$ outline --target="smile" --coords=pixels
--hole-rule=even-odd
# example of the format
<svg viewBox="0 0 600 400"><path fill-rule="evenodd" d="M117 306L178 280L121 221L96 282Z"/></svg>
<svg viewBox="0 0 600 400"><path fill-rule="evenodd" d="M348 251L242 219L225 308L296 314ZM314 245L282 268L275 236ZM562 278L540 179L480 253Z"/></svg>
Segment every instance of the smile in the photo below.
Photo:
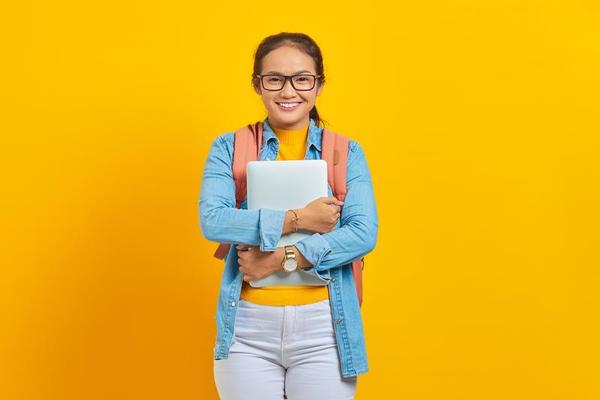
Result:
<svg viewBox="0 0 600 400"><path fill-rule="evenodd" d="M276 102L278 105L280 109L287 111L296 109L301 103L299 102L280 102L282 103Z"/></svg>

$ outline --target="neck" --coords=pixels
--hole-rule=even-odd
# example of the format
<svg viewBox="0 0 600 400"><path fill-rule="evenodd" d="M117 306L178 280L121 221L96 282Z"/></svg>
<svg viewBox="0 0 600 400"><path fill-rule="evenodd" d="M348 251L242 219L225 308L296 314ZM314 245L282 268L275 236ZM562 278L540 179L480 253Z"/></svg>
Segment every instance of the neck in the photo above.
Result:
<svg viewBox="0 0 600 400"><path fill-rule="evenodd" d="M276 121L274 121L269 118L268 117L268 121L270 125L273 129L290 130L300 130L305 128L309 125L310 119L309 115L306 117L299 121L287 124Z"/></svg>

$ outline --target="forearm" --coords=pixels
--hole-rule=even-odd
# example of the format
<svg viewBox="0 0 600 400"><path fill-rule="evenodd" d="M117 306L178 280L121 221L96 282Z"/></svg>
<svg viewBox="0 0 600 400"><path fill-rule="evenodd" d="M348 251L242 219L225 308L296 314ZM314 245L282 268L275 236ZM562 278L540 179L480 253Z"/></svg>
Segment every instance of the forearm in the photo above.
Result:
<svg viewBox="0 0 600 400"><path fill-rule="evenodd" d="M286 214L284 210L262 208L249 210L236 208L236 186L232 174L233 134L226 134L218 137L213 141L205 165L199 203L199 215L201 230L206 239L222 243L236 243L258 245L261 251L274 251L283 233ZM290 230L289 223L285 229Z"/></svg>
<svg viewBox="0 0 600 400"><path fill-rule="evenodd" d="M261 251L274 251L282 235L282 229L285 211L281 210L267 209L259 209L249 210L224 207L213 209L205 208L202 200L200 203L200 223L203 234L208 240L223 243L236 243L256 245L259 246Z"/></svg>
<svg viewBox="0 0 600 400"><path fill-rule="evenodd" d="M315 271L325 276L329 269L344 265L362 257L371 251L375 247L378 231L378 216L373 187L370 174L362 148L354 141L348 161L347 190L344 206L342 208L339 226L332 231L323 234L316 233L295 243L298 249L313 266Z"/></svg>
<svg viewBox="0 0 600 400"><path fill-rule="evenodd" d="M377 239L378 223L376 218L369 222L351 223L324 234L315 233L311 236L296 243L296 247L311 266L315 266L316 271L322 271L342 265L347 264L362 257L374 249Z"/></svg>
<svg viewBox="0 0 600 400"><path fill-rule="evenodd" d="M298 263L298 267L302 269L306 269L312 267L313 265L309 260L305 258L303 254L300 252L296 246L294 246L293 249L296 259Z"/></svg>

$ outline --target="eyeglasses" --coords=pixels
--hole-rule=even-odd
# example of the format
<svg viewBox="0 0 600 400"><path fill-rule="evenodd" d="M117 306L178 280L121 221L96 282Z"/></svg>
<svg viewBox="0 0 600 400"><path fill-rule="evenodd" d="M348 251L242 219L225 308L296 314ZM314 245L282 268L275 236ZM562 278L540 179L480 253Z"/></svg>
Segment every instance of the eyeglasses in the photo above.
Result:
<svg viewBox="0 0 600 400"><path fill-rule="evenodd" d="M317 78L322 76L318 75L301 74L289 76L273 74L265 75L261 75L257 74L256 77L260 78L262 86L265 90L274 91L280 90L284 87L287 80L290 79L293 89L300 91L308 91L314 88Z"/></svg>

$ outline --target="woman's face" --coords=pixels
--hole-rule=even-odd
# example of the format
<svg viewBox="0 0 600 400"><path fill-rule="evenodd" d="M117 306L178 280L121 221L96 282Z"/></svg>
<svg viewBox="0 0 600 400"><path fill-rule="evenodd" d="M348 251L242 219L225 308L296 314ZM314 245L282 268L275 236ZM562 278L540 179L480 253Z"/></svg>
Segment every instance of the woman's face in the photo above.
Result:
<svg viewBox="0 0 600 400"><path fill-rule="evenodd" d="M311 91L298 91L293 88L290 80L287 80L283 88L278 91L264 90L259 81L256 90L261 96L268 113L269 124L276 128L291 130L303 129L309 122L309 114L322 90L323 86L317 82ZM309 55L295 47L289 46L282 46L270 52L263 58L261 75L269 74L292 75L300 73L317 75L314 61ZM294 109L288 110L279 105L280 102L289 103L299 103Z"/></svg>

